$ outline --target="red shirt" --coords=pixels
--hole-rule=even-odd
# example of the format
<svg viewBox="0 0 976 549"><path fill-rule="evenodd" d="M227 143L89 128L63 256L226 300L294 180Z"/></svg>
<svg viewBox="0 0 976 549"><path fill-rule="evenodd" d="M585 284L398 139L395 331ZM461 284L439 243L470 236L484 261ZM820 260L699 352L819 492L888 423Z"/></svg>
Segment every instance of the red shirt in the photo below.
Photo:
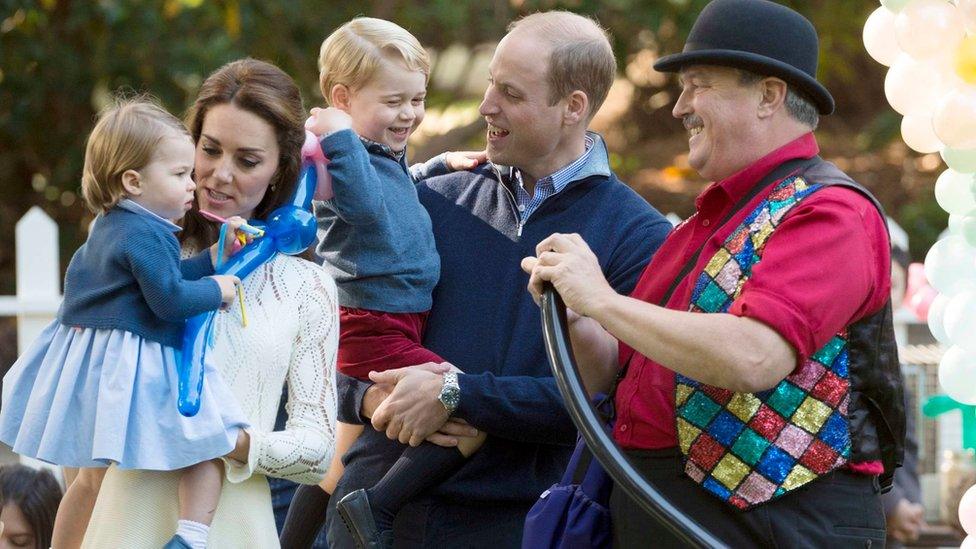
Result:
<svg viewBox="0 0 976 549"><path fill-rule="evenodd" d="M845 326L879 309L890 296L890 250L884 218L866 197L849 188L831 187L815 192L789 212L765 245L764 255L727 313L761 321L783 336L797 351L799 365ZM669 235L643 273L630 297L657 304L689 258L715 230L714 225L760 180L784 161L815 156L820 151L812 132L788 144L728 178L708 186L696 199L696 213ZM631 363L616 393L617 418L613 436L625 449L659 449L677 446L674 402L675 372L634 352L628 345L620 343L619 364ZM688 311L693 281L735 228L769 193L761 192L724 224L705 245L695 267L679 284L666 305L670 309Z"/></svg>

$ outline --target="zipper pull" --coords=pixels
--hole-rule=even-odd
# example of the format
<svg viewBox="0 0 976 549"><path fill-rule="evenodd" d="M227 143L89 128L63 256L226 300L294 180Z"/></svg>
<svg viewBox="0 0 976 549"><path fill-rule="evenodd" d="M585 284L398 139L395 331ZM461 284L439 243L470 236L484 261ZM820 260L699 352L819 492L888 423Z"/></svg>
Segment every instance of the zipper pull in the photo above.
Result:
<svg viewBox="0 0 976 549"><path fill-rule="evenodd" d="M517 237L521 237L523 235L522 234L524 223L521 222L518 224Z"/></svg>

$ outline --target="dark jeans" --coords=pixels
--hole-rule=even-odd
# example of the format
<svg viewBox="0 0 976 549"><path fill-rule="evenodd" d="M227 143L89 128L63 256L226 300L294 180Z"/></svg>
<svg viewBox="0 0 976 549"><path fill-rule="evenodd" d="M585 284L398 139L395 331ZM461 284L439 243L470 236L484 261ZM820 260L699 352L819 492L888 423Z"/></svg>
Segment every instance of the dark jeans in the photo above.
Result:
<svg viewBox="0 0 976 549"><path fill-rule="evenodd" d="M685 475L678 452L674 451L626 452L635 468L667 498L681 510L731 547L803 547L836 549L843 547L885 547L885 522L876 478L841 470L835 471L787 495L748 511L741 511L711 495ZM621 490L615 487L610 502L614 533L614 548L648 547L648 540L654 540L653 547L685 547L670 531L645 512Z"/></svg>

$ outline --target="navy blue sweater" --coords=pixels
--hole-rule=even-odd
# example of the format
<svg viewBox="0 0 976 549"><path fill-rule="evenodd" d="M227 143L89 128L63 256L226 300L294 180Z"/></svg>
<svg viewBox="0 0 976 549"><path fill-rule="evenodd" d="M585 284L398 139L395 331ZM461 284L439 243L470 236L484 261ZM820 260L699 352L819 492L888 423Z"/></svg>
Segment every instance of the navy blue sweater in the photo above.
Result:
<svg viewBox="0 0 976 549"><path fill-rule="evenodd" d="M208 249L193 258L181 261L179 245L173 231L180 228L136 206L121 205L97 218L86 241L73 256L66 272L63 300L58 317L61 324L99 329L121 329L168 346L180 348L186 319L203 312L218 309L221 303L221 293L216 280L200 278L213 273Z"/></svg>
<svg viewBox="0 0 976 549"><path fill-rule="evenodd" d="M671 229L670 222L610 173L602 141L596 157L565 190L545 200L519 231L519 219L511 189L500 182L502 175L488 164L473 172L460 172L426 180L417 187L421 201L430 213L441 264L441 279L436 288L423 344L466 372L458 377L461 389L460 407L455 414L489 434L486 444L454 475L430 493L443 501L529 503L561 476L577 432L564 408L544 351L539 310L526 290L528 276L518 267L522 258L534 254L537 243L554 232L579 233L593 249L608 280L618 292L629 294L646 264ZM386 471L403 448L372 429L366 429L347 455L343 489L367 486ZM359 412L366 385L343 376L339 383L343 419Z"/></svg>
<svg viewBox="0 0 976 549"><path fill-rule="evenodd" d="M431 308L431 292L439 277L439 264L428 214L418 201L416 188L403 158L395 158L379 144L366 144L351 130L343 130L322 138L321 147L330 161L328 167L336 196L328 201L314 203L319 226L317 252L324 260L323 265L337 282L339 303L344 306L396 313L424 312Z"/></svg>

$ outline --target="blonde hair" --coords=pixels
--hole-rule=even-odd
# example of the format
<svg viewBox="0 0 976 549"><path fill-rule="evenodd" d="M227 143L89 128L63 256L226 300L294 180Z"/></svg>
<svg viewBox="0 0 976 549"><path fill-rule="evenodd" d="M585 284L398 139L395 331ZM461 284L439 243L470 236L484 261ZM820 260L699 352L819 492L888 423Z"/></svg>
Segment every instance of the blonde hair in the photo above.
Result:
<svg viewBox="0 0 976 549"><path fill-rule="evenodd" d="M365 17L358 17L342 25L324 40L321 46L318 64L320 88L327 104L331 104L331 89L341 83L354 91L369 82L383 59L393 57L400 61L410 70L422 72L428 78L430 73L430 56L414 36L395 23L381 19Z"/></svg>
<svg viewBox="0 0 976 549"><path fill-rule="evenodd" d="M84 200L91 211L97 214L106 212L118 203L125 195L121 176L128 170L140 170L151 162L152 156L161 140L174 134L189 136L189 132L179 119L169 113L146 95L131 98L117 97L113 105L100 113L98 121L87 140L81 189Z"/></svg>
<svg viewBox="0 0 976 549"><path fill-rule="evenodd" d="M617 66L608 33L595 19L564 11L549 11L531 14L511 23L507 29L510 34L518 30L526 30L549 43L548 81L550 88L550 105L554 104L576 90L582 90L587 96L591 105L588 116L591 120L606 98L615 78Z"/></svg>

